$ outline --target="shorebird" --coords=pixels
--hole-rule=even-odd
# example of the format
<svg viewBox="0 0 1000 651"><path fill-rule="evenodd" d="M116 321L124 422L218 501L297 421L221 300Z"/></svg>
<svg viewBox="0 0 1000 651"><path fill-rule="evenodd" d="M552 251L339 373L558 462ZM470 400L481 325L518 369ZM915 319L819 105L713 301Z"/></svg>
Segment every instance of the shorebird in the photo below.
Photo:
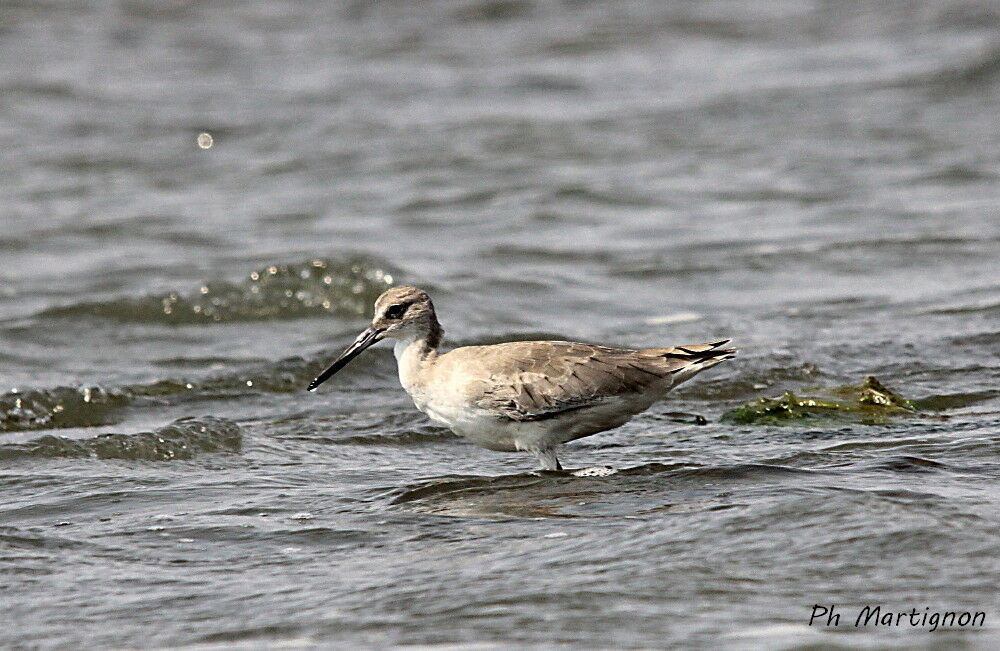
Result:
<svg viewBox="0 0 1000 651"><path fill-rule="evenodd" d="M376 300L373 321L333 363L307 386L312 392L366 349L383 339L395 339L394 351L400 382L421 412L477 445L496 451L526 451L538 457L543 470L562 470L556 454L558 445L620 426L664 396L670 390L700 372L734 356L737 350L723 347L729 340L694 345L634 350L563 341L534 341L463 347L444 353L438 352L443 333L428 293L411 286L399 286L388 289Z"/></svg>

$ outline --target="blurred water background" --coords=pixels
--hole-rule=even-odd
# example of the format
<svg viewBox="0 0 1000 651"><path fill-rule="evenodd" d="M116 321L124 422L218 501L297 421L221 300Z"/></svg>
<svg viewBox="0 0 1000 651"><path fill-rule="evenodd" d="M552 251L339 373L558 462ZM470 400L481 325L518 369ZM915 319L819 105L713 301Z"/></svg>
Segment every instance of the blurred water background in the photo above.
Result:
<svg viewBox="0 0 1000 651"><path fill-rule="evenodd" d="M988 0L603 2L536 0L321 2L3 0L0 13L0 588L5 623L0 644L47 647L453 644L772 648L820 644L952 648L1000 645L1000 118L1000 6ZM400 389L389 349L375 349L313 395L303 387L363 326L374 296L396 283L418 284L433 295L450 345L557 337L638 348L734 338L741 357L704 374L625 427L572 444L561 456L568 467L610 464L622 472L604 479L532 474L534 458L479 450L423 418ZM867 374L935 411L877 424L805 421L792 426L720 423L723 411L758 398L858 382ZM807 627L813 603L862 607L987 611L985 629L943 631ZM702 414L708 425L675 422L674 411ZM215 138L209 150L196 145L202 131Z"/></svg>

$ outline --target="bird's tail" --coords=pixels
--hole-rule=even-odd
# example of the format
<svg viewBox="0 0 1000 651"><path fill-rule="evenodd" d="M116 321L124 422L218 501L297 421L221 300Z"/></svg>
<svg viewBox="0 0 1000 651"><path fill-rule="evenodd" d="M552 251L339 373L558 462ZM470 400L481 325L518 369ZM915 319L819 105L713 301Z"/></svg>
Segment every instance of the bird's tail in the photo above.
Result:
<svg viewBox="0 0 1000 651"><path fill-rule="evenodd" d="M704 370L726 360L733 358L737 352L736 348L721 348L731 340L726 339L711 343L677 346L668 348L648 349L643 352L662 358L673 379L672 388L676 386Z"/></svg>

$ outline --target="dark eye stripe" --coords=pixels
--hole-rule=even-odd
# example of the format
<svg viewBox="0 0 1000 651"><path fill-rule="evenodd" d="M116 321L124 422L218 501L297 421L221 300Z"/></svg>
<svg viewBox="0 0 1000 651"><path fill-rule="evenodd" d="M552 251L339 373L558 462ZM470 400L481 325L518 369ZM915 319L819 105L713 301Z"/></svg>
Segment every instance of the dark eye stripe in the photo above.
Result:
<svg viewBox="0 0 1000 651"><path fill-rule="evenodd" d="M385 313L385 317L391 319L398 319L402 317L405 313L410 304L395 304L387 308Z"/></svg>

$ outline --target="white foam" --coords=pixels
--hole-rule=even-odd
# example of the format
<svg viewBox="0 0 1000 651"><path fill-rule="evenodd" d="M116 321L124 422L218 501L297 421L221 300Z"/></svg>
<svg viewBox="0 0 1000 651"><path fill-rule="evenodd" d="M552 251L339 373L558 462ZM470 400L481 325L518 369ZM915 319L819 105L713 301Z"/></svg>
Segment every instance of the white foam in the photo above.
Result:
<svg viewBox="0 0 1000 651"><path fill-rule="evenodd" d="M618 470L609 466L595 466L572 471L571 475L579 477L603 477L612 475L618 473Z"/></svg>
<svg viewBox="0 0 1000 651"><path fill-rule="evenodd" d="M678 313L656 316L645 319L645 323L649 325L659 325L681 323L691 322L700 320L704 317L698 313L690 312L678 312Z"/></svg>

